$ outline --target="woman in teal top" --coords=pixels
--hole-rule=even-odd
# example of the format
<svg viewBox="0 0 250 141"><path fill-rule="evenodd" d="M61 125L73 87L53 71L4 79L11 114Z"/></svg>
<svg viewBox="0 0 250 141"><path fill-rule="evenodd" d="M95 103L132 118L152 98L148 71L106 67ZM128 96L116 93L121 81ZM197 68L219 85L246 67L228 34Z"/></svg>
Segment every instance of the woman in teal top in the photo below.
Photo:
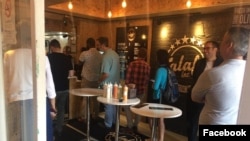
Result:
<svg viewBox="0 0 250 141"><path fill-rule="evenodd" d="M155 81L153 85L153 91L154 89L153 97L154 103L164 103L164 101L162 101L162 96L161 91L164 90L167 82L167 71L166 67L170 66L168 65L168 55L167 51L163 49L159 49L157 52L157 61L159 65L159 67L156 72L155 77Z"/></svg>
<svg viewBox="0 0 250 141"><path fill-rule="evenodd" d="M161 90L164 90L167 82L167 72L166 67L170 66L169 65L168 60L168 55L167 51L163 49L159 49L157 52L157 62L159 63L159 67L156 72L155 79L155 81L153 85L153 91L154 89L153 98L153 102L156 103L164 103L164 100L162 98ZM158 137L158 141L164 141L164 137L165 127L164 118L160 118L158 121L158 129L159 133ZM149 122L151 123L153 122ZM151 125L153 124L149 124Z"/></svg>

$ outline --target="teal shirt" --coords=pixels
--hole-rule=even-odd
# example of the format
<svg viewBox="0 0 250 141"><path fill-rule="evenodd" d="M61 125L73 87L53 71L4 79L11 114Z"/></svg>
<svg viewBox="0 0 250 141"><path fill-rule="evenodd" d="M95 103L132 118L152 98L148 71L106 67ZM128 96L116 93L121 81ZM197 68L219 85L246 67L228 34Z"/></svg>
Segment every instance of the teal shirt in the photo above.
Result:
<svg viewBox="0 0 250 141"><path fill-rule="evenodd" d="M108 74L108 78L105 79L104 82L109 83L115 84L115 83L119 84L120 82L120 67L119 56L116 52L111 49L109 49L104 52L103 57L101 69L101 73L106 73Z"/></svg>
<svg viewBox="0 0 250 141"><path fill-rule="evenodd" d="M161 94L161 90L165 89L165 88L167 81L167 72L166 68L162 67L159 67L156 72L155 79L155 83L153 84L153 88L154 92L153 95L153 99L160 99Z"/></svg>

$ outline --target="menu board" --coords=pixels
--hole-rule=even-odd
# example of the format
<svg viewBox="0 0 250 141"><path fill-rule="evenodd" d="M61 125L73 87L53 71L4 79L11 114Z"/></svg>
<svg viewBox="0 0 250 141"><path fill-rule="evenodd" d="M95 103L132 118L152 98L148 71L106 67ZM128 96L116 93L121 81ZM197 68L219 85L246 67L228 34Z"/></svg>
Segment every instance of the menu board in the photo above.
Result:
<svg viewBox="0 0 250 141"><path fill-rule="evenodd" d="M117 28L116 35L116 50L120 57L121 70L120 68L121 79L125 79L127 65L132 61L138 58L138 52L139 48L146 48L147 50L148 27L146 26L131 26L129 27L121 27Z"/></svg>

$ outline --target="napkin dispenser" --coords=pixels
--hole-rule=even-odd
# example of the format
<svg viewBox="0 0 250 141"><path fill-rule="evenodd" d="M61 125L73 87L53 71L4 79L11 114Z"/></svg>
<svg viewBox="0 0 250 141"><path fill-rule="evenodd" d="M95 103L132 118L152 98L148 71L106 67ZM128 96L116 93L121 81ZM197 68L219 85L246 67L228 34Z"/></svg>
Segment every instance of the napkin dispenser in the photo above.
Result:
<svg viewBox="0 0 250 141"><path fill-rule="evenodd" d="M128 89L129 87L128 94L128 99L131 99L136 98L136 85L132 83L128 84Z"/></svg>
<svg viewBox="0 0 250 141"><path fill-rule="evenodd" d="M128 99L131 99L136 98L136 89L134 88L130 89L129 90L128 95Z"/></svg>

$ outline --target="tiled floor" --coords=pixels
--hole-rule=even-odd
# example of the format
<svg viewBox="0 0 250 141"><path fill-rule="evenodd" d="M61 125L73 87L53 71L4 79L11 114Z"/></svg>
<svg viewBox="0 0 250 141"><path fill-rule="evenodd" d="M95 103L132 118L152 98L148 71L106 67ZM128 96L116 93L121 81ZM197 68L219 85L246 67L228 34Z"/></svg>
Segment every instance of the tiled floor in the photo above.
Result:
<svg viewBox="0 0 250 141"><path fill-rule="evenodd" d="M165 135L164 141L187 141L187 137L173 132L166 130ZM147 136L150 136L151 135L151 131L149 126L148 124L144 122L140 122L138 127L138 131L143 134ZM123 115L121 115L120 118L120 125L125 126L126 126L126 117ZM102 112L99 116L103 118L104 116L104 115Z"/></svg>

